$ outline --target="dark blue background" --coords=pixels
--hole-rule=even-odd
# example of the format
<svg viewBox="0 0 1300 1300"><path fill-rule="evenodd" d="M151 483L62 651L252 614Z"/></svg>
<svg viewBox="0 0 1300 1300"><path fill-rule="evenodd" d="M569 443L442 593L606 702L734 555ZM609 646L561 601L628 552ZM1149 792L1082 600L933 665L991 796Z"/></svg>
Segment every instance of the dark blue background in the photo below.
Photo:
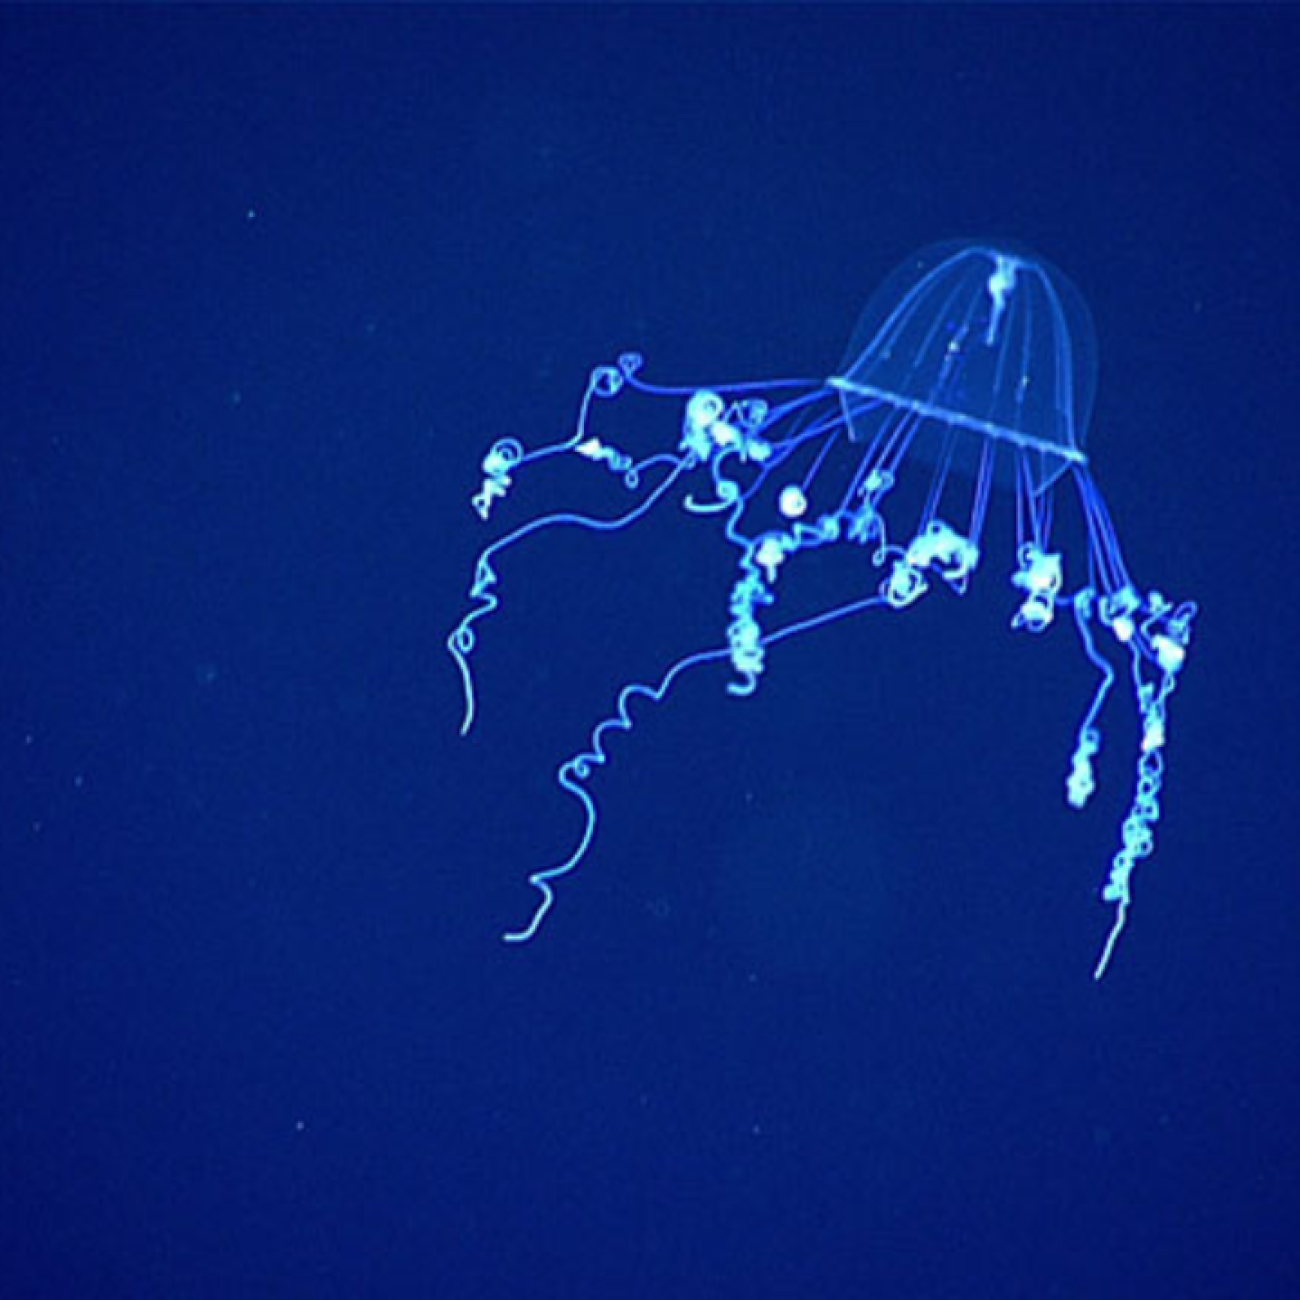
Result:
<svg viewBox="0 0 1300 1300"><path fill-rule="evenodd" d="M205 1297L1282 1297L1298 1294L1296 668L1297 14L1261 8L1065 8L5 10L0 29L0 1298ZM573 841L576 812L550 781L623 682L719 636L731 568L712 527L669 506L634 535L542 538L502 564L506 609L482 630L480 728L461 742L458 679L442 647L487 531L467 507L484 447L506 433L541 443L566 432L589 367L637 347L653 379L685 383L831 371L870 291L911 248L969 233L1016 237L1065 268L1093 305L1103 366L1090 447L1138 579L1203 606L1192 657L1173 707L1167 813L1111 975L1089 978L1110 914L1096 899L1131 780L1132 702L1115 700L1096 809L1072 815L1060 787L1090 677L1067 627L1038 640L1010 633L1009 554L990 556L966 602L935 594L902 619L865 618L781 647L757 698L733 700L718 670L687 679L595 780L606 818L593 854L532 947L499 944L533 904L523 879ZM500 524L582 497L592 475L563 464L519 487ZM673 408L602 409L602 433L644 451L674 442ZM844 570L808 561L809 600L844 598Z"/></svg>

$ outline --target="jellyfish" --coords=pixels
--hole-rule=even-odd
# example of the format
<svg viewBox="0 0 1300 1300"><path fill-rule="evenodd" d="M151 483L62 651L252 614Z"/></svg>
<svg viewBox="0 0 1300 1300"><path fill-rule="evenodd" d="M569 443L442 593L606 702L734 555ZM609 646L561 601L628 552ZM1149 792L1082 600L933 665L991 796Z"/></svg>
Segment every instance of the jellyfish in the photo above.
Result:
<svg viewBox="0 0 1300 1300"><path fill-rule="evenodd" d="M538 897L528 922L502 936L512 944L533 940L555 902L557 882L573 873L590 853L600 817L590 778L609 758L608 740L634 728L633 704L664 701L682 674L711 664L730 667L729 692L744 697L756 692L775 646L868 611L903 612L936 588L963 596L982 565L986 518L994 496L1014 501L1010 626L1018 633L1041 637L1060 620L1071 625L1097 681L1079 722L1063 785L1067 803L1081 810L1095 790L1103 708L1125 666L1139 726L1133 793L1100 894L1114 911L1092 974L1101 980L1128 921L1135 868L1152 853L1162 802L1170 699L1187 658L1197 606L1136 584L1127 567L1112 518L1091 472L1085 443L1096 379L1096 344L1090 314L1076 287L1055 266L1017 247L966 240L936 245L910 256L870 298L838 372L822 378L668 387L645 379L641 355L629 352L591 371L569 436L530 449L511 437L490 446L471 505L484 524L493 520L519 474L548 457L569 456L611 477L631 499L622 512L603 516L561 510L524 521L484 547L474 566L467 611L446 640L464 686L463 735L473 727L477 708L472 659L482 622L500 608L498 565L504 554L540 532L568 527L602 534L629 528L667 500L720 532L735 552L735 570L716 643L680 657L655 681L626 683L581 749L558 766L557 784L580 804L583 824L571 851L527 877ZM827 547L851 548L861 556L861 581L831 608L781 621L778 592L805 554ZM596 408L632 391L675 409L676 445L638 458L596 432ZM1058 495L1072 510L1071 530L1055 519Z"/></svg>

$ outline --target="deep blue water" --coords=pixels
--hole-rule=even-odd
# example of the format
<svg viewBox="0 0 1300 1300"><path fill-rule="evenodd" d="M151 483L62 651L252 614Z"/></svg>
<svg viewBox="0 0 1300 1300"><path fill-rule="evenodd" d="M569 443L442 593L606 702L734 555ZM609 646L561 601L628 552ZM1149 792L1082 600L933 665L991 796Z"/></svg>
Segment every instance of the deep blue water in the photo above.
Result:
<svg viewBox="0 0 1300 1300"><path fill-rule="evenodd" d="M1279 1298L1300 1294L1296 562L1298 13L1282 8L834 8L5 9L0 33L0 1300L250 1297L508 1297ZM716 668L686 679L593 780L606 818L592 854L532 946L499 943L534 904L524 879L572 843L577 813L550 778L625 682L719 636L734 562L712 526L667 504L634 534L540 537L502 562L504 607L479 640L480 724L462 741L458 676L443 648L488 529L469 510L483 450L500 435L543 443L568 432L589 368L633 347L666 384L831 373L871 290L914 247L973 234L1017 239L1065 269L1093 306L1102 366L1089 450L1139 580L1202 606L1192 655L1172 707L1166 812L1112 971L1090 979L1110 914L1097 898L1131 781L1132 705L1115 699L1095 809L1067 810L1060 786L1090 679L1068 626L1036 639L1009 631L1011 555L990 554L964 602L937 592L902 617L867 616L778 648L757 696L736 701ZM502 506L500 528L568 502L621 507L618 484L555 463ZM668 402L603 410L601 432L646 450L676 443L678 412ZM808 559L807 600L846 599L847 568Z"/></svg>

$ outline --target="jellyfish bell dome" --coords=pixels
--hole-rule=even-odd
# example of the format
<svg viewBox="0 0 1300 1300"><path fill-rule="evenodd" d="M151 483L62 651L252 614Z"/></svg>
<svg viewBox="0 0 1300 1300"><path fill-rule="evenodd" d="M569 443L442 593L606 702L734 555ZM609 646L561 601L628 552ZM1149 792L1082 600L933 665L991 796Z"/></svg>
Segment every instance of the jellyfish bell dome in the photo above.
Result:
<svg viewBox="0 0 1300 1300"><path fill-rule="evenodd" d="M1076 286L1057 268L1023 248L1003 241L964 240L935 244L912 255L885 280L863 311L840 372L829 381L840 393L852 439L867 443L901 420L909 426L910 455L976 475L986 468L996 483L1013 485L1025 474L1031 491L1044 492L1066 469L1086 464L1085 439L1096 384L1097 352L1092 316Z"/></svg>

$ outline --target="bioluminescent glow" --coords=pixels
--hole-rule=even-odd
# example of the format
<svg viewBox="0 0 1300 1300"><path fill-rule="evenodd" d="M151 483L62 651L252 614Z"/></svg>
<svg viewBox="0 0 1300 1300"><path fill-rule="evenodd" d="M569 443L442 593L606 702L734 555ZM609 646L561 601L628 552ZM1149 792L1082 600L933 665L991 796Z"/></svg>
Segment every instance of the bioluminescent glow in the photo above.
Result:
<svg viewBox="0 0 1300 1300"><path fill-rule="evenodd" d="M738 554L720 642L672 662L657 681L624 685L610 714L596 723L584 748L559 766L557 783L580 803L585 821L571 853L528 877L540 896L528 924L503 936L515 944L532 940L556 900L555 883L573 872L590 852L599 817L589 778L608 758L607 739L633 727L633 700L663 701L681 674L710 663L730 665L732 694L751 695L759 685L771 650L784 641L869 610L903 611L938 584L963 595L982 560L981 542L990 498L998 491L1015 498L1012 628L1041 635L1065 612L1099 678L1078 727L1064 789L1069 805L1082 809L1094 791L1101 713L1118 675L1112 656L1128 668L1139 724L1135 790L1101 894L1115 912L1093 974L1103 976L1128 918L1135 866L1152 852L1161 807L1168 703L1187 655L1196 608L1135 584L1124 562L1114 525L1089 469L1085 440L1095 381L1095 346L1090 314L1076 289L1057 269L1023 252L971 242L937 246L910 257L871 299L839 373L825 378L669 388L644 380L640 355L627 354L592 371L570 437L530 449L510 438L490 447L473 507L486 523L522 471L545 458L568 455L615 477L634 504L614 518L560 511L527 521L485 547L475 564L468 611L447 640L465 685L464 733L472 727L477 707L471 662L480 623L499 608L497 563L505 552L549 528L621 531L675 496L689 515L713 521ZM777 591L801 555L833 545L861 551L863 587L837 606L782 624ZM675 447L637 460L593 432L593 409L631 391L673 404ZM1068 570L1063 547L1052 543L1057 489L1071 486L1081 545ZM909 481L916 503L903 509Z"/></svg>

